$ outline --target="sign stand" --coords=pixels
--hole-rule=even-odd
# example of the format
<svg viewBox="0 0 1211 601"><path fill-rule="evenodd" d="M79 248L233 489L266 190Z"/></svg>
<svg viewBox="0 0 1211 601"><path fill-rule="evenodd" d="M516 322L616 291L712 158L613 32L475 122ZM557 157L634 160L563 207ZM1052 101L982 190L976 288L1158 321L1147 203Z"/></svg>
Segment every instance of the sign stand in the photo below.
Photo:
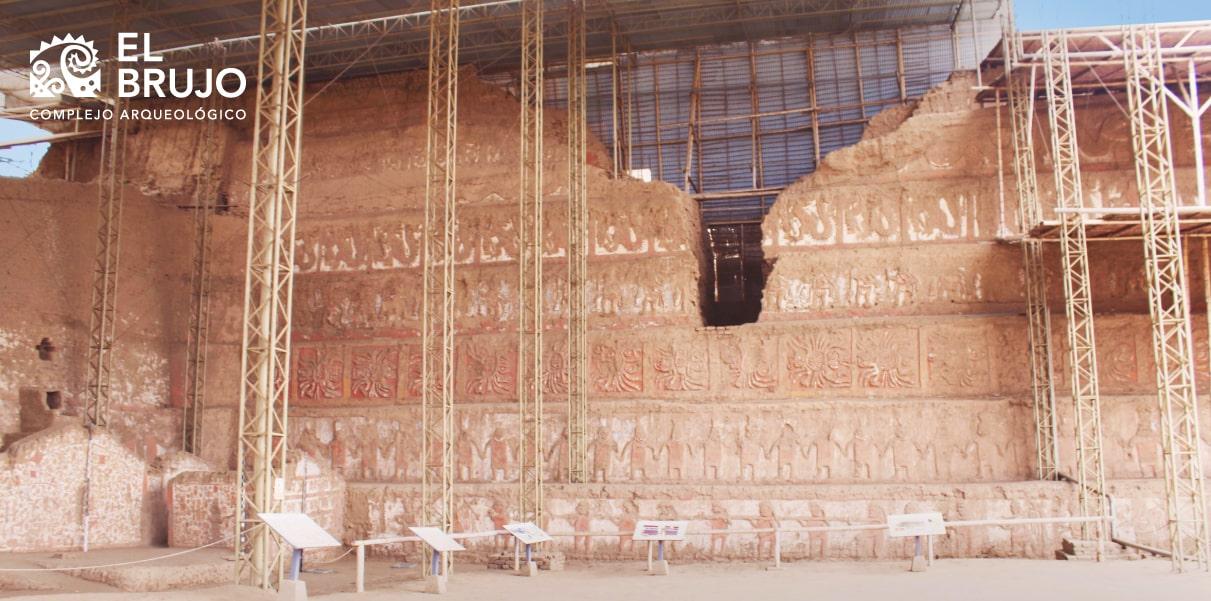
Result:
<svg viewBox="0 0 1211 601"><path fill-rule="evenodd" d="M670 575L669 563L665 558L665 542L680 541L685 540L688 521L670 521L638 520L631 539L635 541L648 541L648 572L657 575ZM653 542L655 542L657 557L653 566L652 553Z"/></svg>
<svg viewBox="0 0 1211 601"><path fill-rule="evenodd" d="M409 527L410 531L422 540L431 549L430 570L429 575L425 577L426 593L443 594L447 592L448 572L442 571L445 565L444 554L449 552L466 550L463 546L439 528L433 527Z"/></svg>
<svg viewBox="0 0 1211 601"><path fill-rule="evenodd" d="M504 529L514 537L515 544L514 551L514 565L515 573L523 576L532 577L536 576L538 572L538 566L533 557L533 545L552 540L551 536L534 524L528 523L512 523L504 525ZM521 564L519 549L524 545L525 567L523 571Z"/></svg>
<svg viewBox="0 0 1211 601"><path fill-rule="evenodd" d="M315 548L340 547L341 543L304 513L261 513L257 516L292 549L289 578L281 582L278 597L280 601L306 601L308 596L305 582L299 579L305 550Z"/></svg>
<svg viewBox="0 0 1211 601"><path fill-rule="evenodd" d="M933 535L945 534L945 523L941 513L937 512L928 513L888 515L888 537L897 538L914 537L914 550L909 572L924 572L932 564L933 550Z"/></svg>

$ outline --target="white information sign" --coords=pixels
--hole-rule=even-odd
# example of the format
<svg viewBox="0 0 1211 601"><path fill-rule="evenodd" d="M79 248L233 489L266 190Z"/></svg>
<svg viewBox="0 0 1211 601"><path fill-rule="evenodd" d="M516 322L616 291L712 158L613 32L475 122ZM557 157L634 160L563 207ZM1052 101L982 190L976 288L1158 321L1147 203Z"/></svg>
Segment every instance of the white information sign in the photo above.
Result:
<svg viewBox="0 0 1211 601"><path fill-rule="evenodd" d="M686 539L688 521L639 520L636 524L632 537L634 541L680 541Z"/></svg>
<svg viewBox="0 0 1211 601"><path fill-rule="evenodd" d="M306 549L336 547L342 546L340 542L308 516L302 513L259 513L258 517L273 531L277 534L289 545L295 549Z"/></svg>
<svg viewBox="0 0 1211 601"><path fill-rule="evenodd" d="M929 513L897 514L888 516L888 536L892 538L936 535L944 535L946 531L944 519L940 512L927 512Z"/></svg>
<svg viewBox="0 0 1211 601"><path fill-rule="evenodd" d="M439 528L435 527L408 527L416 536L420 538L435 551L441 552L462 551L466 548Z"/></svg>
<svg viewBox="0 0 1211 601"><path fill-rule="evenodd" d="M512 523L504 525L504 529L518 539L522 544L529 545L535 544L552 540L552 537L533 523Z"/></svg>

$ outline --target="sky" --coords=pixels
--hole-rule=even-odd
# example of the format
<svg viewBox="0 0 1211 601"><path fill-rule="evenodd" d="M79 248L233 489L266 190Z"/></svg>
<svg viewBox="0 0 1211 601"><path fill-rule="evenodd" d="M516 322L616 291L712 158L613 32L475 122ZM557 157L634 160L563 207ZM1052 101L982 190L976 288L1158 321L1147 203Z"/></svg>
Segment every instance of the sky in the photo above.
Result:
<svg viewBox="0 0 1211 601"><path fill-rule="evenodd" d="M1129 23L1200 20L1211 20L1211 0L1016 0L1014 4L1017 27L1022 30L1117 25ZM33 171L48 145L39 144L0 151L0 176L23 176ZM0 119L0 142L32 137L42 131L27 123Z"/></svg>

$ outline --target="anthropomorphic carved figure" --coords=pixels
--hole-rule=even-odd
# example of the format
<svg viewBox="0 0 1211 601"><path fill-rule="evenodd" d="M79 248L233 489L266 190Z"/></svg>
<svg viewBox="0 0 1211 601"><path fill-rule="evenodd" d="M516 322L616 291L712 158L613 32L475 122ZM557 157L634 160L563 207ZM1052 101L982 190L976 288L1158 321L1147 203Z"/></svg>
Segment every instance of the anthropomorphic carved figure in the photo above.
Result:
<svg viewBox="0 0 1211 601"><path fill-rule="evenodd" d="M623 449L623 455L629 458L629 466L631 478L637 481L646 481L648 477L649 458L652 452L646 429L641 422L637 422L632 438Z"/></svg>
<svg viewBox="0 0 1211 601"><path fill-rule="evenodd" d="M731 525L731 520L729 514L722 504L716 502L711 505L711 514L708 520L711 530L717 531L721 531L729 529ZM710 535L710 554L716 558L723 557L728 537L726 533L714 533Z"/></svg>
<svg viewBox="0 0 1211 601"><path fill-rule="evenodd" d="M738 434L737 446L740 450L741 466L741 479L751 481L758 479L759 474L758 470L765 458L760 438L761 434L760 429L753 424L751 418L746 417L745 423L742 433Z"/></svg>
<svg viewBox="0 0 1211 601"><path fill-rule="evenodd" d="M723 477L722 469L724 444L721 428L712 417L710 428L705 439L702 444L702 450L704 473L704 479L718 480Z"/></svg>
<svg viewBox="0 0 1211 601"><path fill-rule="evenodd" d="M693 455L693 449L678 433L677 421L673 421L670 430L669 437L662 450L667 462L667 476L671 479L678 481L685 477L687 456Z"/></svg>
<svg viewBox="0 0 1211 601"><path fill-rule="evenodd" d="M490 480L508 480L511 472L513 458L510 440L506 439L502 428L496 427L493 431L491 436L485 444L482 454L489 456L490 468Z"/></svg>
<svg viewBox="0 0 1211 601"><path fill-rule="evenodd" d="M761 501L758 508L758 517L752 520L753 528L759 530L765 530L778 528L778 521L772 505L767 501ZM774 532L770 531L757 533L756 559L767 559L773 556L774 547L776 536Z"/></svg>
<svg viewBox="0 0 1211 601"><path fill-rule="evenodd" d="M592 518L588 502L582 500L577 503L574 515L572 519L572 525L575 532L582 533L587 533L592 531ZM584 535L574 537L573 551L582 553L584 557L591 557L591 545L592 537Z"/></svg>
<svg viewBox="0 0 1211 601"><path fill-rule="evenodd" d="M808 555L813 558L820 559L826 559L828 556L828 551L829 539L827 531L808 532ZM807 520L800 520L801 526L815 528L828 526L828 521L825 513L822 507L817 503L811 503L809 508L810 516Z"/></svg>
<svg viewBox="0 0 1211 601"><path fill-rule="evenodd" d="M600 482L606 482L610 476L614 457L619 450L616 442L612 437L610 431L607 427L603 426L598 428L596 435L591 444L592 454L592 464L593 468L591 476L593 480Z"/></svg>
<svg viewBox="0 0 1211 601"><path fill-rule="evenodd" d="M634 500L629 499L622 502L621 514L615 521L616 529L620 534L618 542L618 552L620 556L626 557L634 554L635 548L635 544L633 540L633 532L638 520L639 512L639 508L637 504Z"/></svg>

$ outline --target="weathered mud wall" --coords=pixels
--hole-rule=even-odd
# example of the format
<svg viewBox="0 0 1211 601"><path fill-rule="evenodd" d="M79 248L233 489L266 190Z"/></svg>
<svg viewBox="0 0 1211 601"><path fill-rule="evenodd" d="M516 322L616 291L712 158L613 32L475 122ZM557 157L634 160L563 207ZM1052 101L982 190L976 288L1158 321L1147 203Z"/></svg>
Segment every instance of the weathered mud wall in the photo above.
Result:
<svg viewBox="0 0 1211 601"><path fill-rule="evenodd" d="M548 515L551 529L612 532L642 517L681 517L701 526L877 522L892 513L932 507L962 518L1071 513L1075 503L1070 485L1029 482L1034 457L1020 249L997 238L1018 229L1012 176L999 185L994 110L974 107L969 86L958 80L876 121L861 144L831 154L818 172L784 192L764 224L764 248L773 264L760 323L731 328L702 328L699 308L700 238L694 202L671 186L610 179L590 168L590 485L567 485L565 419L565 131L560 112L547 111L544 232L546 349ZM297 247L290 432L292 447L308 453L349 483L343 523L346 538L401 532L416 521L420 473L419 338L424 142L424 77L408 75L340 81L314 94L307 110ZM461 86L457 249L456 454L458 529L483 529L510 518L517 474L516 346L517 105L507 94L467 77ZM1108 468L1126 530L1137 529L1140 542L1159 543L1158 431L1151 351L1138 243L1097 243L1093 259ZM232 465L244 243L238 224L225 226L215 245L220 272L213 303L210 389L203 456L219 465ZM1081 107L1089 202L1108 205L1132 202L1134 182L1117 110L1110 105ZM147 160L131 177L162 200L189 195L191 163L162 159L188 150L196 137L180 125L161 125L132 134L132 143ZM961 530L942 544L946 554L1049 557L1067 528ZM792 539L784 548L810 556L885 557L902 551L897 544L866 536ZM249 135L245 124L224 129L225 191L237 208L246 194ZM688 543L678 553L738 558L766 552L770 540L732 536ZM1055 325L1064 464L1072 458L1061 306L1055 304ZM628 540L561 541L570 553L602 557L630 553ZM208 519L216 508L212 476L197 493L199 518ZM1205 325L1195 325L1200 386L1207 386ZM1057 257L1049 255L1052 302L1060 299ZM1189 157L1179 152L1183 190L1189 193ZM1039 155L1046 195L1048 161Z"/></svg>
<svg viewBox="0 0 1211 601"><path fill-rule="evenodd" d="M0 197L9 209L0 220L5 252L0 257L4 280L0 297L0 361L5 367L0 378L0 432L19 432L20 397L45 398L46 391L60 391L65 413L76 414L84 402L97 222L97 186L33 178L0 180ZM134 190L127 190L124 212L113 365L111 420L121 439L145 461L179 445L178 407L181 401L190 257L189 218L182 212L156 207ZM34 346L47 337L57 349L50 360L40 360Z"/></svg>
<svg viewBox="0 0 1211 601"><path fill-rule="evenodd" d="M84 542L84 500L89 499L88 540L93 548L137 545L146 542L145 533L149 484L146 464L116 437L103 430L91 436L77 419L60 416L50 427L19 440L0 454L0 543L0 551L19 552L79 548ZM91 457L89 495L84 495L86 455Z"/></svg>

